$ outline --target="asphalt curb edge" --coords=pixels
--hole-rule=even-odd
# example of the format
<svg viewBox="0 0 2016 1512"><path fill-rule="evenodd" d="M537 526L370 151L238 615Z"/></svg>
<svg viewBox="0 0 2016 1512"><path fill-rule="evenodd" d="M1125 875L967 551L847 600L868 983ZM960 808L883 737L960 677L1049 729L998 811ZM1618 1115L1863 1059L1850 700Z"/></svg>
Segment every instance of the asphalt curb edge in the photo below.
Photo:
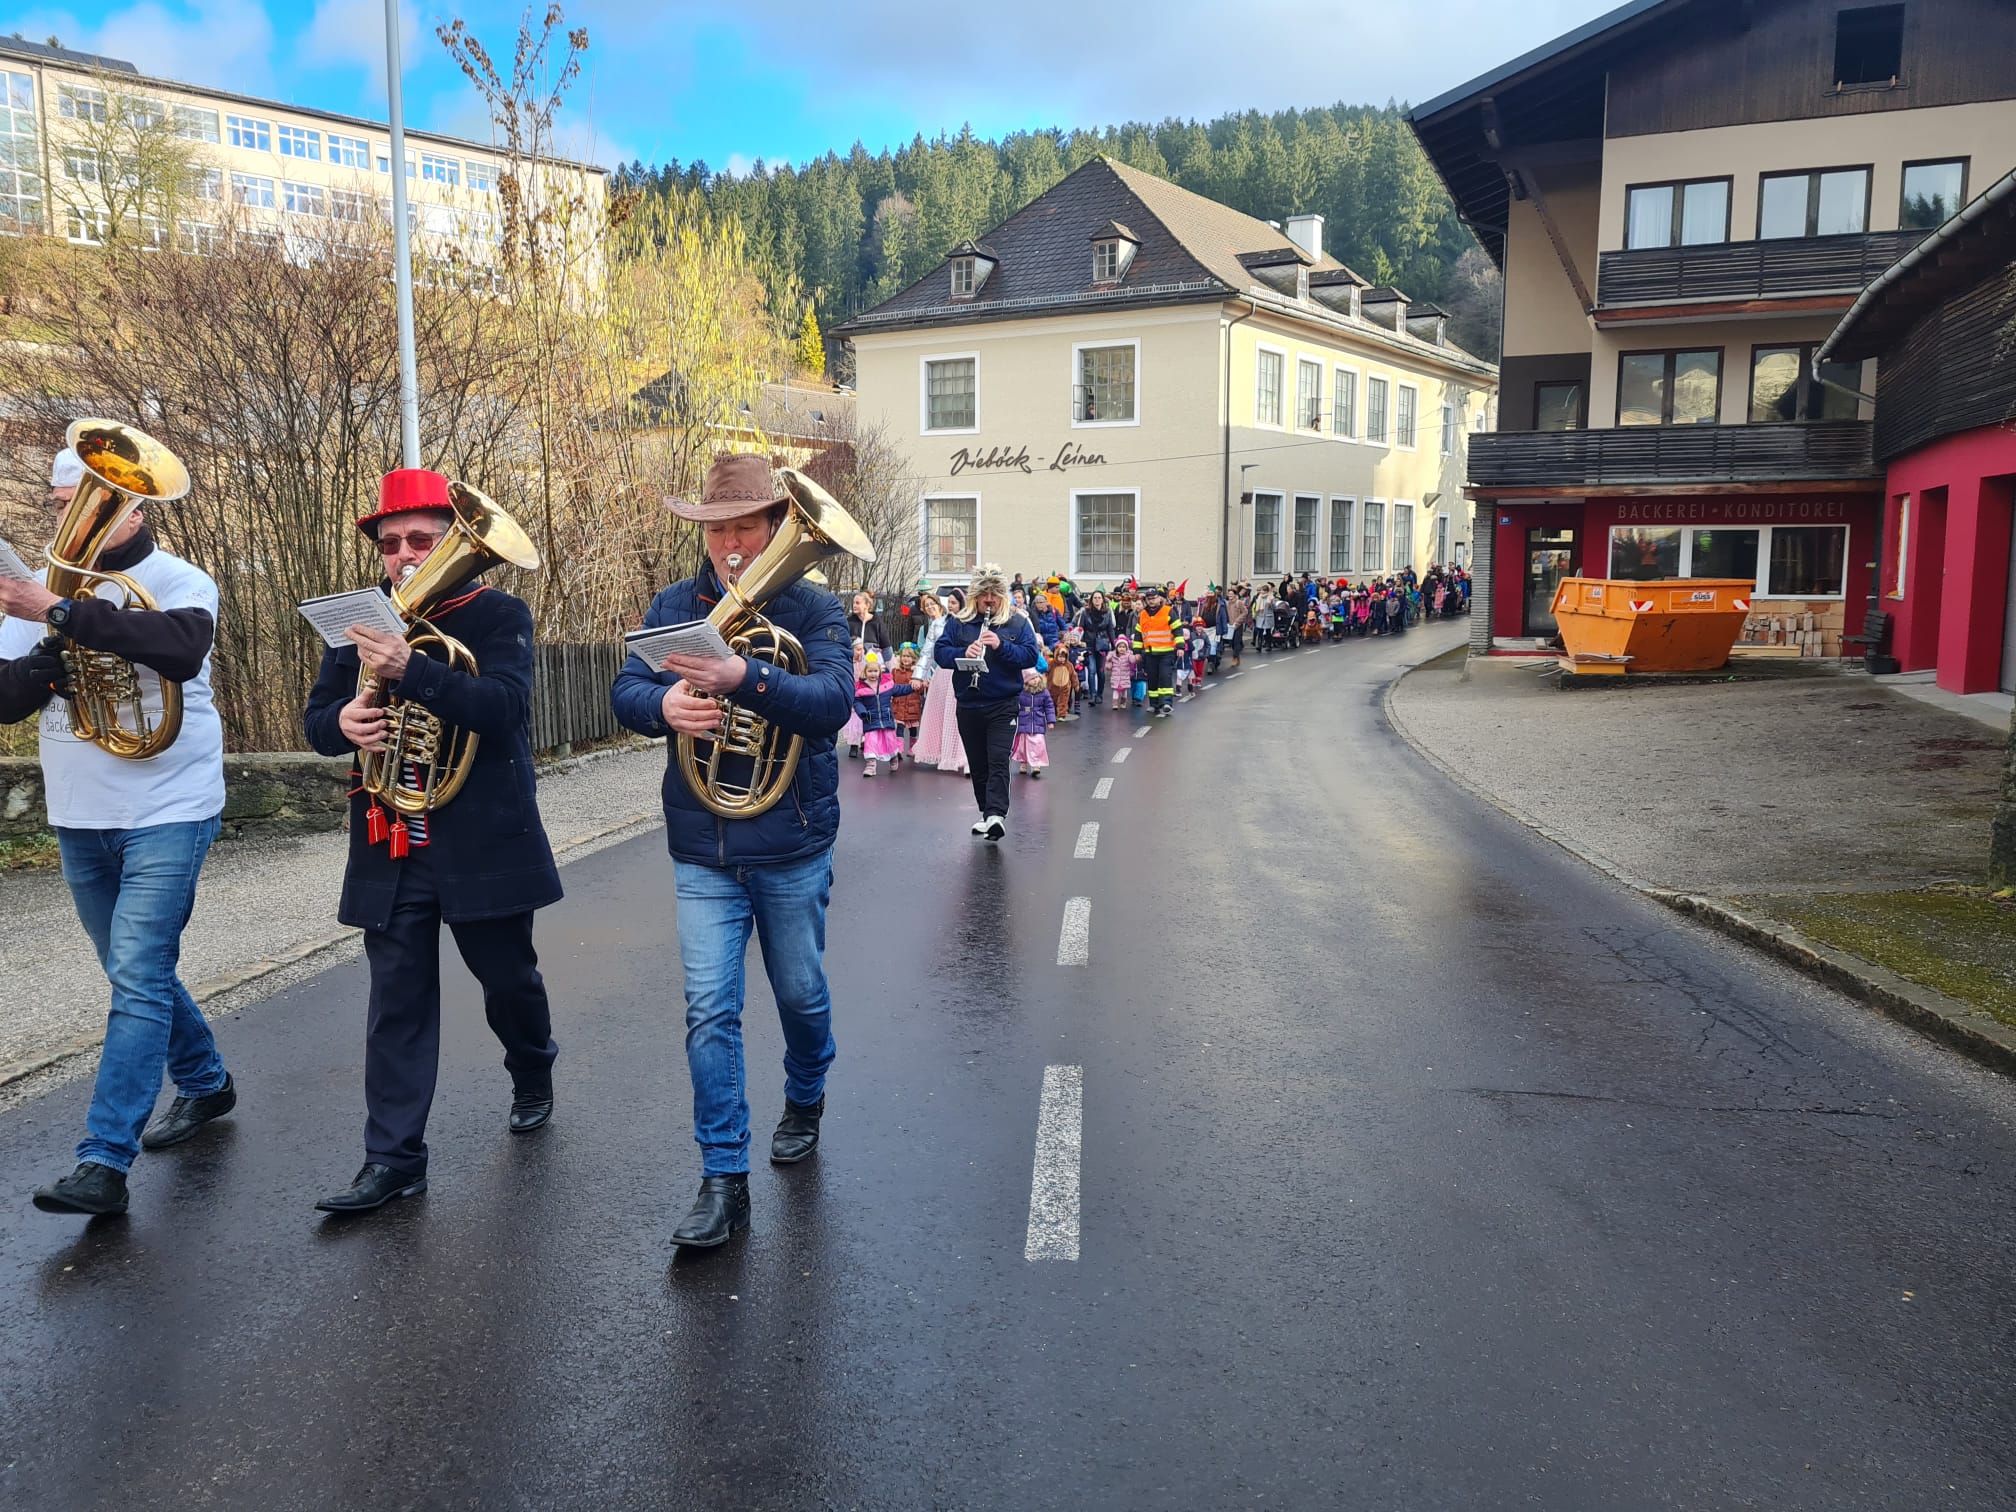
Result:
<svg viewBox="0 0 2016 1512"><path fill-rule="evenodd" d="M1381 693L1381 707L1389 725L1410 748L1459 788L1539 835L1582 862L1651 899L1768 954L2002 1074L2016 1076L2016 1031L1952 998L1850 954L1815 942L1787 926L1756 919L1720 900L1661 887L1636 876L1466 778L1419 739L1400 718L1393 697L1400 683L1421 666L1406 668L1387 683Z"/></svg>

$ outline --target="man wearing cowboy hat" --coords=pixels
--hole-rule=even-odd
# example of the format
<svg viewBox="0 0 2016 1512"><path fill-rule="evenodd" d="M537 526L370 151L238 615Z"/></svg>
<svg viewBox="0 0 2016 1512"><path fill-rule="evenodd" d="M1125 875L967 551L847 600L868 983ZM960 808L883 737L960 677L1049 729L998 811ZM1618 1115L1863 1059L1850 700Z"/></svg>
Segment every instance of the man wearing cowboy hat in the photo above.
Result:
<svg viewBox="0 0 2016 1512"><path fill-rule="evenodd" d="M852 654L844 611L833 594L802 579L770 597L761 612L804 647L806 670L796 673L757 658L671 656L656 668L631 655L611 688L612 708L621 724L646 736L668 738L662 798L675 877L677 925L686 999L686 1045L704 1174L696 1204L672 1235L675 1246L719 1246L749 1223L749 1118L742 1053L745 953L752 928L758 939L785 1037L785 1109L771 1141L771 1162L791 1165L811 1155L818 1144L826 1074L835 1054L823 953L839 813L836 738L853 708ZM699 573L659 592L642 622L647 629L704 619L771 541L788 510L788 500L761 456L730 453L713 462L699 500L667 500L675 515L703 526L706 561ZM805 741L787 798L759 816L725 819L702 806L677 761L676 737L717 735L723 698Z"/></svg>
<svg viewBox="0 0 2016 1512"><path fill-rule="evenodd" d="M177 974L180 948L206 854L218 831L225 796L222 726L210 695L210 659L219 600L216 584L199 568L158 548L138 507L107 538L95 566L126 575L153 597L154 610L121 609L120 596L59 598L38 581L0 577L0 724L37 718L46 806L75 908L110 983L110 1012L83 1138L72 1174L35 1190L32 1201L43 1212L93 1215L126 1212L128 1172L140 1152L176 1145L232 1110L237 1095L208 1024ZM70 710L72 663L82 647L134 663L144 706L159 719L163 681L181 684L184 717L180 734L166 750L146 761L122 760L75 734ZM67 447L56 456L47 503L60 515L84 478L85 464ZM178 1093L168 1109L150 1120L166 1071Z"/></svg>
<svg viewBox="0 0 2016 1512"><path fill-rule="evenodd" d="M483 988L486 1019L503 1046L514 1093L506 1127L526 1134L546 1124L553 1109L552 1065L557 1054L533 939L534 911L561 898L560 881L535 798L528 720L534 669L532 616L524 601L479 582L425 609L430 623L468 648L477 671L464 672L411 647L403 637L359 625L349 630L350 647L326 651L303 718L308 744L323 755L338 756L383 748L387 714L358 695L360 663L395 695L480 738L470 776L453 802L419 817L390 815L362 789L351 792L348 863L339 908L339 922L362 929L371 976L365 1047L365 1162L349 1187L316 1203L318 1210L340 1214L362 1213L426 1190L428 1158L425 1130L437 1079L440 1033L439 933L446 921L465 963ZM404 468L383 478L379 510L357 522L381 555L389 584L401 581L444 539L455 519L444 474Z"/></svg>

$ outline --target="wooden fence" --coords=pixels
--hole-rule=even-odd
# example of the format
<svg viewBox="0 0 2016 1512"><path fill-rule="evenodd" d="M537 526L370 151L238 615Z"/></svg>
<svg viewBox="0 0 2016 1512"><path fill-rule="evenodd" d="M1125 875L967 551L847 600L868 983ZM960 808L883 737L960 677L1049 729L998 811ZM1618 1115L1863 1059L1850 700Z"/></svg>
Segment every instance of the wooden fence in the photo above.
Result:
<svg viewBox="0 0 2016 1512"><path fill-rule="evenodd" d="M533 750L540 753L621 733L610 708L609 689L625 657L620 645L583 644L537 646L531 712L531 734Z"/></svg>

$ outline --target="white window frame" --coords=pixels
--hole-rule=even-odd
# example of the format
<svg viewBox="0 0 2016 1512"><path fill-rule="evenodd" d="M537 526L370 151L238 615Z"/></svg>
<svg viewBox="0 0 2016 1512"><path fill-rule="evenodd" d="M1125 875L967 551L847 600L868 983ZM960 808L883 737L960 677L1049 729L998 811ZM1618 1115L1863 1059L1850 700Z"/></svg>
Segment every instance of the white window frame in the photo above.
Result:
<svg viewBox="0 0 2016 1512"><path fill-rule="evenodd" d="M327 134L326 144L329 163L334 166L351 168L358 171L369 172L372 165L372 150L369 140L332 131Z"/></svg>
<svg viewBox="0 0 2016 1512"><path fill-rule="evenodd" d="M981 363L979 350L927 354L919 358L919 412L920 434L930 436L977 435L981 430ZM969 427L953 427L935 428L930 425L929 367L932 363L969 360L973 363L974 387L974 424Z"/></svg>
<svg viewBox="0 0 2016 1512"><path fill-rule="evenodd" d="M176 249L180 254L201 256L216 255L220 239L217 227L212 223L184 219L177 222Z"/></svg>
<svg viewBox="0 0 2016 1512"><path fill-rule="evenodd" d="M500 176L498 165L492 160L465 159L465 184L473 192L494 193Z"/></svg>
<svg viewBox="0 0 2016 1512"><path fill-rule="evenodd" d="M1361 559L1358 573L1368 576L1384 576L1387 570L1383 565L1387 543L1385 533L1389 527L1385 500L1367 498L1361 501L1359 524L1359 555ZM1379 561L1365 561L1370 548L1377 548ZM1378 511L1378 523L1374 528L1371 518L1374 510Z"/></svg>
<svg viewBox="0 0 2016 1512"><path fill-rule="evenodd" d="M230 177L231 204L253 208L276 209L278 202L276 180L270 176L233 172ZM246 198L240 190L248 190L256 194L263 193L264 198Z"/></svg>
<svg viewBox="0 0 2016 1512"><path fill-rule="evenodd" d="M1120 238L1107 238L1095 242L1093 247L1094 259L1093 283L1117 282L1123 270Z"/></svg>
<svg viewBox="0 0 2016 1512"><path fill-rule="evenodd" d="M1392 396L1393 383L1389 377L1368 372L1364 381L1361 434L1366 444L1391 449L1394 412ZM1372 386L1375 382L1384 388L1384 401L1381 406L1381 433L1375 437L1370 428Z"/></svg>
<svg viewBox="0 0 2016 1512"><path fill-rule="evenodd" d="M1291 494L1292 505L1289 514L1285 534L1288 571L1297 574L1307 571L1314 577L1323 571L1322 564L1327 554L1327 536L1325 532L1324 497L1321 493L1297 491ZM1305 569L1297 562L1296 527L1300 504L1305 501L1311 502L1315 505L1313 527L1311 535L1311 565Z"/></svg>
<svg viewBox="0 0 2016 1512"><path fill-rule="evenodd" d="M281 186L281 207L292 214L326 217L328 213L327 195L323 186L283 180Z"/></svg>
<svg viewBox="0 0 2016 1512"><path fill-rule="evenodd" d="M1846 523L1830 521L1808 522L1781 522L1775 526L1736 521L1724 523L1696 521L1679 522L1647 522L1680 530L1680 556L1677 572L1682 579L1692 577L1693 533L1704 530L1755 530L1758 534L1758 575L1754 583L1752 598L1756 601L1789 602L1845 602L1854 569L1848 557L1849 527ZM1844 533L1842 591L1834 594L1810 593L1773 593L1769 582L1773 531L1779 529L1833 529ZM1644 528L1637 525L1613 524L1605 540L1604 566L1607 570L1618 531Z"/></svg>
<svg viewBox="0 0 2016 1512"><path fill-rule="evenodd" d="M208 107L174 104L170 113L174 134L179 138L215 145L221 143L221 113Z"/></svg>
<svg viewBox="0 0 2016 1512"><path fill-rule="evenodd" d="M77 145L64 147L63 156L64 173L67 178L80 183L99 184L103 182L102 168L98 156L88 147Z"/></svg>
<svg viewBox="0 0 2016 1512"><path fill-rule="evenodd" d="M423 150L419 155L420 179L457 188L461 187L461 160L457 157L440 153L431 153Z"/></svg>
<svg viewBox="0 0 2016 1512"><path fill-rule="evenodd" d="M1361 412L1362 376L1358 367L1337 363L1332 365L1333 385L1331 399L1330 433L1333 438L1356 444L1359 438ZM1336 408L1339 397L1345 392L1345 384L1340 380L1350 378L1350 411L1347 425L1339 427L1337 423Z"/></svg>
<svg viewBox="0 0 2016 1512"><path fill-rule="evenodd" d="M57 85L59 119L88 120L96 124L104 124L109 120L110 108L106 91L97 87L64 82Z"/></svg>
<svg viewBox="0 0 2016 1512"><path fill-rule="evenodd" d="M280 122L275 129L275 140L279 156L297 161L323 162L321 132L317 130ZM297 146L303 150L290 150Z"/></svg>
<svg viewBox="0 0 2016 1512"><path fill-rule="evenodd" d="M1271 576L1282 571L1282 549L1287 536L1287 529L1293 525L1286 514L1287 492L1275 489L1252 490L1254 506L1248 545L1248 558L1253 576ZM1275 509L1274 556L1270 564L1262 566L1258 559L1258 539L1259 501L1263 496L1275 500ZM1288 548L1292 553L1292 541Z"/></svg>
<svg viewBox="0 0 2016 1512"><path fill-rule="evenodd" d="M328 192L328 211L330 218L342 222L354 224L368 223L372 218L375 198L366 191L330 188Z"/></svg>
<svg viewBox="0 0 2016 1512"><path fill-rule="evenodd" d="M1393 499L1390 505L1389 525L1391 533L1388 573L1397 574L1410 568L1420 571L1414 560L1418 539L1418 507L1414 500ZM1406 560L1402 561L1399 547L1404 538L1406 545ZM1402 535L1402 514L1405 510L1406 534Z"/></svg>
<svg viewBox="0 0 2016 1512"><path fill-rule="evenodd" d="M1421 425L1420 388L1418 384L1397 381L1394 386L1392 425L1395 449L1412 453L1419 449L1419 432ZM1399 396L1402 392L1411 393L1413 397L1411 409L1411 438L1403 442L1400 438L1400 416L1401 410Z"/></svg>
<svg viewBox="0 0 2016 1512"><path fill-rule="evenodd" d="M1076 583L1081 577L1121 581L1139 574L1141 528L1142 524L1141 491L1139 487L1102 486L1071 490L1068 517L1068 554L1071 578ZM1124 572L1081 570L1078 558L1080 501L1084 496L1125 495L1131 496L1134 528L1130 564Z"/></svg>
<svg viewBox="0 0 2016 1512"><path fill-rule="evenodd" d="M66 206L66 239L74 245L101 246L109 233L109 216L104 209L76 205Z"/></svg>
<svg viewBox="0 0 2016 1512"><path fill-rule="evenodd" d="M923 564L922 576L941 586L949 584L970 582L972 575L985 560L982 545L983 538L984 504L980 491L976 489L963 491L937 491L925 493L920 497L919 522L920 560ZM931 569L929 507L935 501L960 501L971 500L974 507L973 564L963 571L939 573Z"/></svg>
<svg viewBox="0 0 2016 1512"><path fill-rule="evenodd" d="M272 152L272 136L271 123L258 118L227 113L225 117L225 143L233 148L266 152Z"/></svg>
<svg viewBox="0 0 2016 1512"><path fill-rule="evenodd" d="M1256 342L1255 352L1254 423L1256 428L1280 431L1288 429L1284 422L1289 402L1287 392L1289 361L1289 352L1284 348ZM1277 417L1269 421L1263 414L1261 408L1261 359L1263 354L1274 355L1281 363L1280 380L1277 390Z"/></svg>
<svg viewBox="0 0 2016 1512"><path fill-rule="evenodd" d="M954 257L950 265L950 295L954 298L965 298L973 296L977 290L976 271L976 258L970 256Z"/></svg>
<svg viewBox="0 0 2016 1512"><path fill-rule="evenodd" d="M1069 392L1073 395L1071 429L1095 429L1137 427L1141 424L1142 404L1142 368L1139 338L1104 339L1073 343L1070 356ZM1078 418L1078 406L1075 397L1081 385L1081 352L1108 348L1131 347L1133 354L1133 418L1124 420L1086 420Z"/></svg>
<svg viewBox="0 0 2016 1512"><path fill-rule="evenodd" d="M1358 527L1356 500L1348 496L1331 496L1329 503L1329 530L1325 537L1328 544L1326 555L1328 574L1347 575L1353 571L1351 563L1356 554L1354 533ZM1337 526L1340 516L1345 523L1344 544L1344 561L1340 564L1336 558Z"/></svg>
<svg viewBox="0 0 2016 1512"><path fill-rule="evenodd" d="M1906 493L1899 496L1898 524L1895 557L1895 576L1887 596L1896 599L1905 598L1907 591L1907 581L1910 522L1912 494Z"/></svg>
<svg viewBox="0 0 2016 1512"><path fill-rule="evenodd" d="M1295 429L1299 432L1310 431L1320 434L1326 430L1325 420L1323 379L1327 363L1320 357L1298 352L1295 367ZM1314 410L1316 422L1310 424L1303 408L1302 380L1306 371L1313 368L1315 372Z"/></svg>
<svg viewBox="0 0 2016 1512"><path fill-rule="evenodd" d="M1452 532L1451 517L1446 511L1438 511L1435 517L1435 528L1434 539L1437 550L1431 566L1440 566L1446 569L1452 565L1449 559L1454 545Z"/></svg>
<svg viewBox="0 0 2016 1512"><path fill-rule="evenodd" d="M1460 433L1460 426L1457 420L1457 406L1453 400L1444 399L1441 404L1441 426L1439 455L1446 457L1453 456L1456 449L1456 438Z"/></svg>

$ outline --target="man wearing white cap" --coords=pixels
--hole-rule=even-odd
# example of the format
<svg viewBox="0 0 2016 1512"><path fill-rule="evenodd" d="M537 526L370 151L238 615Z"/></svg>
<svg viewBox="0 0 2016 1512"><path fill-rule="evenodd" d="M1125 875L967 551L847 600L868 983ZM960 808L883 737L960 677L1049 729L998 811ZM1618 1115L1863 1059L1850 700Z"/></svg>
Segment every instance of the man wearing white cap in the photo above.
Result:
<svg viewBox="0 0 2016 1512"><path fill-rule="evenodd" d="M44 1211L96 1215L127 1210L127 1171L141 1149L158 1150L185 1140L235 1106L236 1094L207 1022L177 975L180 946L203 861L218 829L224 797L222 728L209 691L209 661L218 603L216 583L198 569L158 548L138 507L109 536L93 567L128 575L154 598L156 609L138 612L92 596L62 599L37 582L0 576L0 724L38 718L46 807L78 915L111 983L110 1015L77 1166L70 1176L36 1189L33 1204ZM135 664L143 698L158 713L161 681L181 684L184 716L179 736L166 750L146 761L121 760L74 733L69 712L71 660L94 650ZM55 459L48 501L56 511L69 505L86 467L68 448ZM178 1093L168 1111L149 1121L166 1069Z"/></svg>

